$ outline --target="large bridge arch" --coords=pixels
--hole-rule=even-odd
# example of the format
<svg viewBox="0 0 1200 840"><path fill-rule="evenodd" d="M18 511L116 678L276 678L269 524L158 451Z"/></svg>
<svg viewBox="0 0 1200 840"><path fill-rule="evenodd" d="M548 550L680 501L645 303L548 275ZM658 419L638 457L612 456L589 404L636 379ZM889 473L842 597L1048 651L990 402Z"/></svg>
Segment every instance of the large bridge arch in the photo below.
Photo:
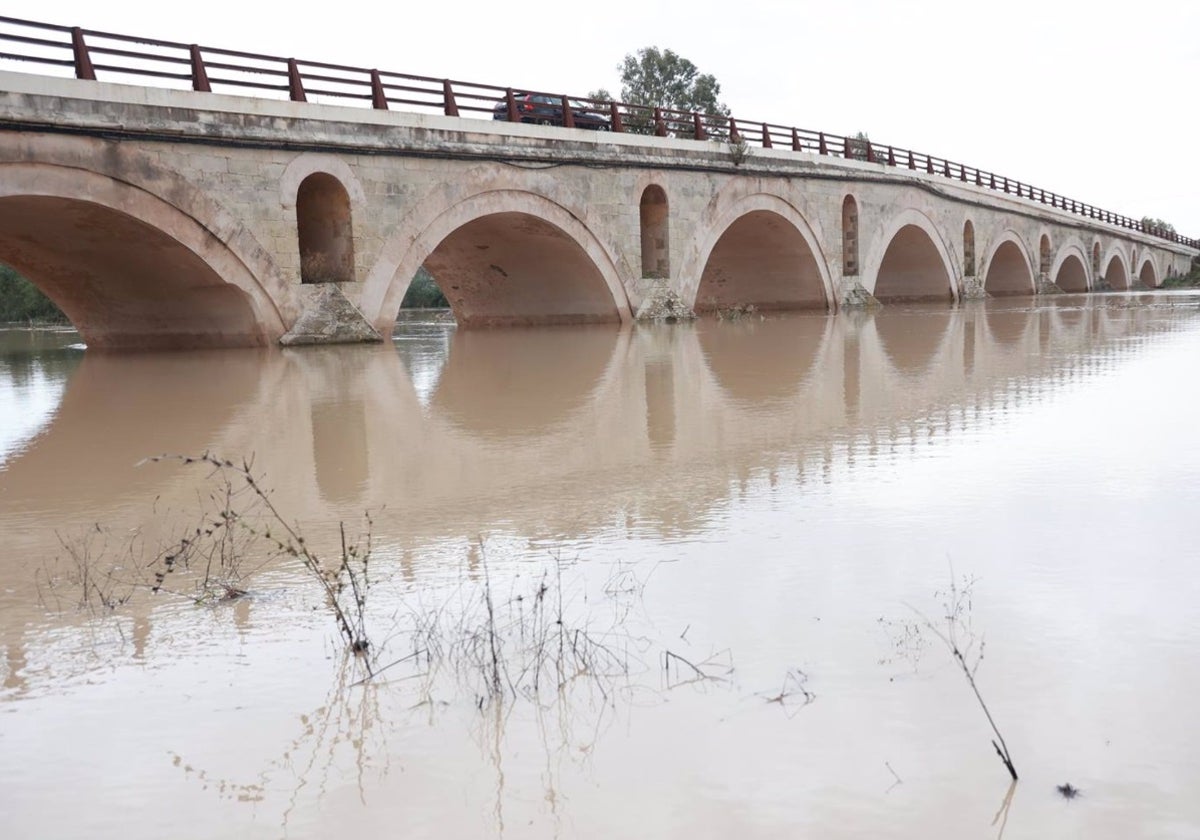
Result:
<svg viewBox="0 0 1200 840"><path fill-rule="evenodd" d="M152 174L183 207L126 180L77 166L45 163L0 163L0 258L26 276L65 312L90 347L131 349L212 346L263 345L275 340L287 329L279 308L290 297L275 277L275 288L266 288L259 278L271 275L269 261L239 224L219 211L198 218L197 208L216 210L194 194L194 188L162 171ZM250 257L243 258L245 245L251 245Z"/></svg>
<svg viewBox="0 0 1200 840"><path fill-rule="evenodd" d="M417 269L426 264L448 299L458 322L467 325L582 323L620 322L631 320L629 301L611 254L574 212L542 195L517 189L490 189L471 194L441 210L416 233L403 222L364 284L362 312L380 329L390 333L404 295Z"/></svg>
<svg viewBox="0 0 1200 840"><path fill-rule="evenodd" d="M1118 242L1113 242L1103 256L1101 262L1101 275L1111 289L1118 290L1124 290L1130 288L1130 267L1124 252Z"/></svg>
<svg viewBox="0 0 1200 840"><path fill-rule="evenodd" d="M741 198L728 207L707 230L691 264L685 266L683 298L692 302L695 311L700 312L750 304L767 310L830 309L834 308L831 276L817 237L800 211L779 196L766 193L755 193Z"/></svg>
<svg viewBox="0 0 1200 840"><path fill-rule="evenodd" d="M1077 240L1071 240L1059 248L1048 278L1063 291L1073 293L1086 292L1094 285L1090 269L1090 261L1082 243Z"/></svg>
<svg viewBox="0 0 1200 840"><path fill-rule="evenodd" d="M1149 252L1143 255L1137 277L1140 282L1147 288L1153 289L1159 285L1161 275L1156 265L1153 256Z"/></svg>
<svg viewBox="0 0 1200 840"><path fill-rule="evenodd" d="M880 301L927 300L958 300L959 292L953 260L945 238L930 218L920 211L910 208L893 215L882 235L874 240L871 251L864 264L864 287Z"/></svg>
<svg viewBox="0 0 1200 840"><path fill-rule="evenodd" d="M1033 265L1027 248L1018 235L1012 230L1004 230L994 241L984 268L984 289L989 295L1000 296L1034 294L1036 290ZM1048 247L1048 238L1043 235L1044 242L1039 244L1039 252L1043 250L1042 246Z"/></svg>

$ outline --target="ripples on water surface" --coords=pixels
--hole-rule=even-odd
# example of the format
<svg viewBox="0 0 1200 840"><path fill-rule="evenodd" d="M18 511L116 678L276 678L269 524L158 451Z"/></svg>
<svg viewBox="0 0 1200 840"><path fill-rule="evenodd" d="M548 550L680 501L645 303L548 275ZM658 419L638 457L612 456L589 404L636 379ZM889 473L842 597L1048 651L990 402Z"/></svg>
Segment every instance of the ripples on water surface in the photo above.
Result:
<svg viewBox="0 0 1200 840"><path fill-rule="evenodd" d="M459 331L437 322L405 324L392 346L114 356L78 352L73 333L0 332L0 678L0 804L4 837L655 837L1168 838L1200 836L1200 731L1192 721L1200 677L1194 513L1200 508L1200 445L1196 444L1200 312L1195 295L1157 293L785 318L615 330ZM361 665L346 659L323 595L294 559L243 558L245 597L208 607L138 588L162 546L196 523L215 479L205 467L140 462L146 455L210 451L252 459L274 502L323 558L338 554L340 521L354 540L370 511L373 549L367 621L378 666L422 650L363 687ZM986 651L976 676L1022 776L1004 812L1008 780L970 690L932 634L904 636L915 609L935 617L952 575L974 581L969 615ZM492 626L504 700L487 700ZM113 610L96 603L100 591L131 596ZM1068 781L1084 793L1068 802L1054 788ZM171 585L193 592L183 571Z"/></svg>

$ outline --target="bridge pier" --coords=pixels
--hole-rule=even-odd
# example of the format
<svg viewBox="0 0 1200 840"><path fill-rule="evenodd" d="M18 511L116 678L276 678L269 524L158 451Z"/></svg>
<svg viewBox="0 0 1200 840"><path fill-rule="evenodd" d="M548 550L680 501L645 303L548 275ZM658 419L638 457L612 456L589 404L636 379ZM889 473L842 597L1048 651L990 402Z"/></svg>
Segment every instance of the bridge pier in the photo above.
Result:
<svg viewBox="0 0 1200 840"><path fill-rule="evenodd" d="M693 310L675 289L670 280L663 278L641 278L641 302L635 314L635 321L665 321L690 320L696 317Z"/></svg>
<svg viewBox="0 0 1200 840"><path fill-rule="evenodd" d="M960 300L979 300L988 298L984 286L984 280L977 276L963 277L960 292Z"/></svg>
<svg viewBox="0 0 1200 840"><path fill-rule="evenodd" d="M301 287L307 300L300 316L289 330L278 340L284 346L341 344L354 343L375 343L383 340L381 334L367 322L360 310L349 300L335 284L323 284L318 286Z"/></svg>
<svg viewBox="0 0 1200 840"><path fill-rule="evenodd" d="M1054 282L1047 272L1040 272L1036 282L1036 295L1056 295L1065 293L1063 289Z"/></svg>
<svg viewBox="0 0 1200 840"><path fill-rule="evenodd" d="M880 302L863 286L859 277L842 277L837 285L838 289L838 304L840 309L867 309L881 306Z"/></svg>

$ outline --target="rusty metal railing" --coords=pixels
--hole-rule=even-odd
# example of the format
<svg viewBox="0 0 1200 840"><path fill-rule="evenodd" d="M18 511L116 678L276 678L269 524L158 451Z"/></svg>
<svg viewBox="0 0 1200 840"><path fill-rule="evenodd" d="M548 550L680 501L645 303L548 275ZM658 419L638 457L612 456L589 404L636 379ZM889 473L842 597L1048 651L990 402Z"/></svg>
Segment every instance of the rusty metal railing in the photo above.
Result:
<svg viewBox="0 0 1200 840"><path fill-rule="evenodd" d="M321 62L279 57L37 22L0 15L0 62L17 62L86 80L141 81L205 92L245 93L300 102L332 100L378 109L402 108L409 111L457 116L484 116L507 121L540 122L567 127L585 127L651 136L711 140L853 160L924 173L1025 199L1097 221L1200 249L1200 241L1002 175L918 151L854 137L720 115L693 113L621 102L610 102L549 92L435 78Z"/></svg>

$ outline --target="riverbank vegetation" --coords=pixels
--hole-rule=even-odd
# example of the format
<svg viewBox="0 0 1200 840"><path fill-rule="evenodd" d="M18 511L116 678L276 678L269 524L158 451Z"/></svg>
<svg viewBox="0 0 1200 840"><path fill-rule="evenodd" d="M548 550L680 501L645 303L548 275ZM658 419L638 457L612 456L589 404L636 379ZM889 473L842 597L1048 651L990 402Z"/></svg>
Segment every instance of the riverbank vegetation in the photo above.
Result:
<svg viewBox="0 0 1200 840"><path fill-rule="evenodd" d="M1186 275L1179 275L1167 276L1161 285L1162 288L1187 288L1200 287L1200 257L1192 261L1190 272Z"/></svg>
<svg viewBox="0 0 1200 840"><path fill-rule="evenodd" d="M67 323L67 318L55 304L30 282L13 269L0 263L0 322L49 323L58 324Z"/></svg>
<svg viewBox="0 0 1200 840"><path fill-rule="evenodd" d="M428 271L422 266L417 271L401 304L401 309L410 309L449 308L448 301Z"/></svg>

